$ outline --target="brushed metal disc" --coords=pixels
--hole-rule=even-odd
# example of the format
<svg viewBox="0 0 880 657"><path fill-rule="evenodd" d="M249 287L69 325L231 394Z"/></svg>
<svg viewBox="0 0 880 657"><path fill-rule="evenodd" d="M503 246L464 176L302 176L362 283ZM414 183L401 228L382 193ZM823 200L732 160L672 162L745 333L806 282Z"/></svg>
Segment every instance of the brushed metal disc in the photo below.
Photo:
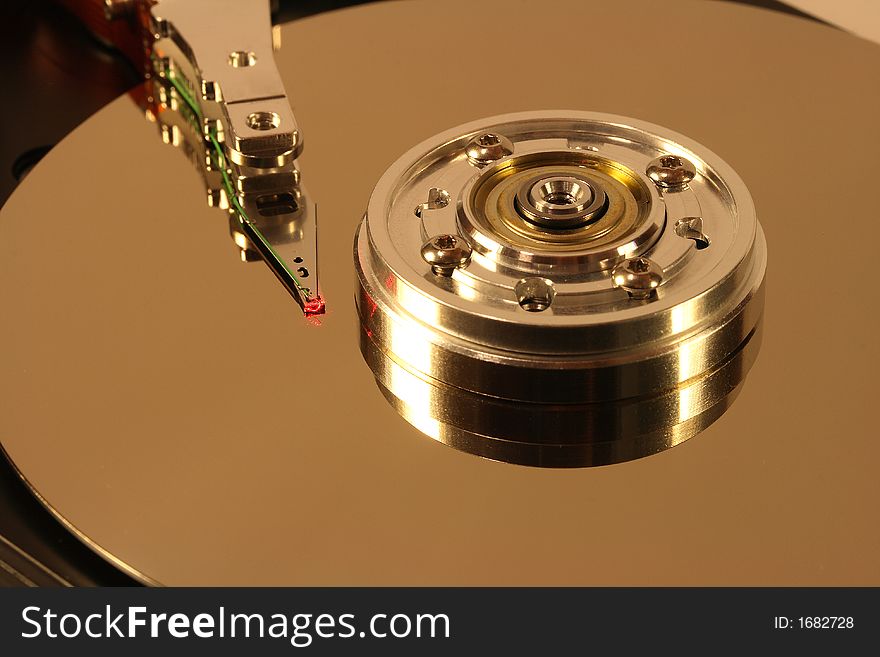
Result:
<svg viewBox="0 0 880 657"><path fill-rule="evenodd" d="M7 454L44 503L89 545L145 582L181 584L654 584L880 584L880 481L875 472L880 455L875 416L878 314L871 287L877 264L864 248L875 232L876 151L880 141L880 86L867 84L880 68L880 46L805 20L720 2L593 2L553 0L541 4L451 1L382 3L327 14L286 26L278 63L308 143L302 161L305 182L320 205L322 290L329 307L320 327L307 322L264 265L239 262L223 213L205 206L200 175L178 151L163 144L131 99L122 97L88 120L45 158L0 211L0 399L0 439ZM453 126L486 116L549 106L636 116L685 134L719 154L740 173L752 193L774 258L768 271L763 350L736 404L698 439L640 461L586 470L539 470L483 460L426 439L389 407L358 351L351 244L370 192L387 166L413 144ZM602 92L571 82L566 63L600 58L616 74L603 76ZM472 39L489 28L500 47L495 55ZM626 25L626 30L590 30L595 25ZM540 37L554 46L531 47Z"/></svg>

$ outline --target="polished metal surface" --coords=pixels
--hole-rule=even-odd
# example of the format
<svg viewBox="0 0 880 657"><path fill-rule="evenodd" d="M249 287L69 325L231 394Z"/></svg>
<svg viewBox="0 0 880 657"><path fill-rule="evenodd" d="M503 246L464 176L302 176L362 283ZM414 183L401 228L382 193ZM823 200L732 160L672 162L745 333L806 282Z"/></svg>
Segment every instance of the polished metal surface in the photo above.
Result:
<svg viewBox="0 0 880 657"><path fill-rule="evenodd" d="M268 0L163 0L157 3L141 2L142 21L149 26L145 36L156 83L149 87L145 104L152 120L164 125L169 121L158 118L169 112L191 114L183 120L194 128L184 130L187 151L205 154L196 165L205 170L209 202L230 212L232 236L240 247L243 260L262 258L307 316L325 311L318 284L317 215L314 201L304 190L297 161L304 144L272 52L280 43L280 33L272 29Z"/></svg>
<svg viewBox="0 0 880 657"><path fill-rule="evenodd" d="M168 584L478 584L759 585L880 584L879 480L873 466L880 458L875 416L878 313L862 291L834 274L835 253L844 259L849 280L871 280L874 264L840 240L838 217L844 217L848 236L873 234L872 190L880 123L880 89L864 84L880 66L880 47L803 20L716 2L549 2L538 6L448 1L382 3L325 15L286 27L278 62L282 80L296 81L297 119L310 139L301 161L322 214L322 290L330 308L318 327L307 322L265 267L239 262L223 212L205 206L200 175L179 152L162 143L136 103L122 97L74 132L31 172L0 212L0 351L0 439L7 454L45 504L95 549L142 579ZM522 467L475 457L425 438L389 405L360 355L351 246L371 192L385 170L410 147L456 125L503 113L546 109L551 88L553 107L637 117L682 133L717 152L743 178L756 203L770 252L761 353L734 405L698 438L648 458L607 467L561 470ZM594 24L627 25L625 49L617 29L591 32L590 47L627 75L608 75L598 95L592 88L547 80L559 60L580 61L585 55L583 39L555 39L551 49L505 47L493 68L491 94L481 76L461 75L479 59L462 24L493 25L498 34L519 34L523 25L542 25L548 10ZM652 66L659 36L692 52L686 76L657 75ZM539 99L522 93L523 79L549 81ZM817 158L847 164L824 168L822 185L814 185ZM428 39L412 26L429 26L444 39Z"/></svg>
<svg viewBox="0 0 880 657"><path fill-rule="evenodd" d="M596 466L650 455L683 442L716 420L737 394L760 345L766 246L748 189L731 168L704 147L664 128L626 117L582 112L545 110L492 117L451 129L409 150L385 173L374 191L355 244L362 351L385 394L406 419L431 438L482 456L518 464L557 467ZM473 157L472 149L482 141L506 147L491 163ZM421 246L427 222L449 230ZM709 238L691 239L698 223Z"/></svg>
<svg viewBox="0 0 880 657"><path fill-rule="evenodd" d="M302 138L287 97L283 83L274 62L269 1L215 0L161 0L149 8L150 27L161 48L163 39L177 46L177 52L192 66L193 78L189 81L199 99L217 104L222 116L224 138L232 160L239 164L265 168L280 167L293 161L302 151Z"/></svg>
<svg viewBox="0 0 880 657"><path fill-rule="evenodd" d="M521 185L515 199L515 209L529 221L540 227L550 230L578 228L598 220L607 209L608 199L606 192L596 188L590 180L582 176L551 175L538 177Z"/></svg>

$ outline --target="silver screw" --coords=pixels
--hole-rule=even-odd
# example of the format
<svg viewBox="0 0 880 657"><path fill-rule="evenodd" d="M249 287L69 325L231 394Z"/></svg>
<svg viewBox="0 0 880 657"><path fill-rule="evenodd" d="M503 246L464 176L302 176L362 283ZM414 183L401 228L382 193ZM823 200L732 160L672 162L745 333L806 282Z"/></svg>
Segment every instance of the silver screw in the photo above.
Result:
<svg viewBox="0 0 880 657"><path fill-rule="evenodd" d="M646 299L654 295L663 278L663 269L650 259L643 257L629 258L614 268L612 272L612 282L614 287L622 289L633 299Z"/></svg>
<svg viewBox="0 0 880 657"><path fill-rule="evenodd" d="M513 143L507 137L494 133L484 133L476 137L470 141L466 149L466 154L470 163L478 167L484 167L492 162L512 154L514 149Z"/></svg>
<svg viewBox="0 0 880 657"><path fill-rule="evenodd" d="M681 188L687 185L696 175L696 168L688 159L675 155L664 155L651 161L646 170L648 177L658 186L664 188Z"/></svg>
<svg viewBox="0 0 880 657"><path fill-rule="evenodd" d="M472 250L462 239L452 235L445 234L434 237L423 245L421 249L422 258L430 265L434 274L444 276L451 276L457 268L467 265L472 255Z"/></svg>

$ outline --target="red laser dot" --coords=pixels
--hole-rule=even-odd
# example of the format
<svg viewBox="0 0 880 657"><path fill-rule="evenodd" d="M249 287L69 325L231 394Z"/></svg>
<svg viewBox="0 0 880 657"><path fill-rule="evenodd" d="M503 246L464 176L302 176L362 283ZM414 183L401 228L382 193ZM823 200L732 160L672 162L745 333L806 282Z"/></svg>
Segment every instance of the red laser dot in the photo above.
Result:
<svg viewBox="0 0 880 657"><path fill-rule="evenodd" d="M322 297L318 296L307 299L304 305L304 313L306 317L310 317L323 314L325 313L325 303Z"/></svg>

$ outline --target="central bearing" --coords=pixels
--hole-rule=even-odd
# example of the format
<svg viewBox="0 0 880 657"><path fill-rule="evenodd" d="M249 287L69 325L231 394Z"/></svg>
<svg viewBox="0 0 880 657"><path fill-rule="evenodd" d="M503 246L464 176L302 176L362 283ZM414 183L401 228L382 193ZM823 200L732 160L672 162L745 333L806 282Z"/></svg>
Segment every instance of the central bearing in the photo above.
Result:
<svg viewBox="0 0 880 657"><path fill-rule="evenodd" d="M518 272L588 277L612 267L629 254L644 251L658 238L663 224L662 207L654 201L657 194L629 167L589 151L571 150L539 150L517 153L486 166L462 188L457 219L461 229L476 251L497 262L499 266Z"/></svg>
<svg viewBox="0 0 880 657"><path fill-rule="evenodd" d="M515 201L516 209L523 218L538 227L553 230L577 228L588 225L598 220L604 213L609 205L606 193L583 176L556 176L540 176L524 182L516 194Z"/></svg>

